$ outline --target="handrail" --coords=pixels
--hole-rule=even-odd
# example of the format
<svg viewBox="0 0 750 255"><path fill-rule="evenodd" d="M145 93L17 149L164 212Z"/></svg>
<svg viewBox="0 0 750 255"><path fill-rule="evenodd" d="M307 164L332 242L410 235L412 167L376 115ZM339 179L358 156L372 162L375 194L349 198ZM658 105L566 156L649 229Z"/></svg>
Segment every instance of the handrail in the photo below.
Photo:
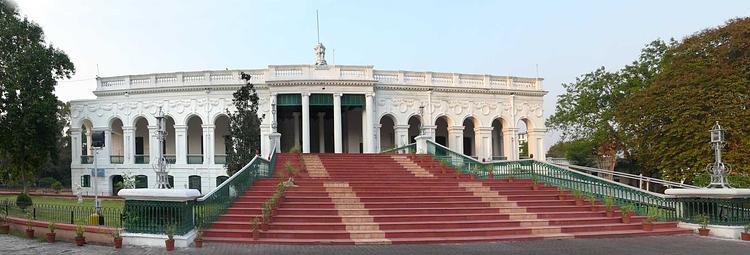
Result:
<svg viewBox="0 0 750 255"><path fill-rule="evenodd" d="M245 165L242 169L231 176L230 177L208 193L204 195L201 197L197 198L197 201L203 201L207 198L211 196L215 193L220 189L232 182L234 179L241 175L240 173L247 170L255 161L256 160L261 160L266 162L270 162L257 155L255 155L253 159Z"/></svg>
<svg viewBox="0 0 750 255"><path fill-rule="evenodd" d="M687 184L669 181L661 179L651 177L620 172L602 169L590 167L574 165L566 164L554 164L557 165L567 167L573 170L590 172L606 174L630 179L648 183L654 183L663 185L672 188L687 188L696 189L701 187L699 187Z"/></svg>
<svg viewBox="0 0 750 255"><path fill-rule="evenodd" d="M398 152L402 150L406 150L408 154L409 153L416 152L416 143L409 143L411 144L402 145L402 146L384 150L379 153L393 153Z"/></svg>

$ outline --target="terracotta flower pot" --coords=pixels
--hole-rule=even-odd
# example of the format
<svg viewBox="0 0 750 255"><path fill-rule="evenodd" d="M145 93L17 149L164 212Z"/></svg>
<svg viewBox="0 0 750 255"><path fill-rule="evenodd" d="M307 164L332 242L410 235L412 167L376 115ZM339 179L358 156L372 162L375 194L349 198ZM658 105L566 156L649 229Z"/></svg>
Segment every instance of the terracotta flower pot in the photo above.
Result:
<svg viewBox="0 0 750 255"><path fill-rule="evenodd" d="M537 184L532 184L532 190L536 191L540 189L539 188Z"/></svg>
<svg viewBox="0 0 750 255"><path fill-rule="evenodd" d="M653 223L650 223L644 222L642 226L644 231L653 231Z"/></svg>
<svg viewBox="0 0 750 255"><path fill-rule="evenodd" d="M741 235L741 240L748 241L750 241L750 233L742 232Z"/></svg>
<svg viewBox="0 0 750 255"><path fill-rule="evenodd" d="M590 208L590 209L592 212L596 212L598 209L593 203L591 207Z"/></svg>
<svg viewBox="0 0 750 255"><path fill-rule="evenodd" d="M46 239L48 243L54 243L55 241L56 233L47 233L46 235Z"/></svg>
<svg viewBox="0 0 750 255"><path fill-rule="evenodd" d="M561 194L558 195L558 200L562 201L565 200L565 195Z"/></svg>
<svg viewBox="0 0 750 255"><path fill-rule="evenodd" d="M261 226L261 230L263 231L267 231L268 229L268 224L266 223L262 223Z"/></svg>
<svg viewBox="0 0 750 255"><path fill-rule="evenodd" d="M174 244L175 240L173 239L167 239L169 240L165 240L166 248L167 251L173 251L174 249Z"/></svg>
<svg viewBox="0 0 750 255"><path fill-rule="evenodd" d="M195 239L194 242L196 248L201 248L203 245L203 240L201 239Z"/></svg>
<svg viewBox="0 0 750 255"><path fill-rule="evenodd" d="M32 239L34 238L34 230L32 229L27 229L26 228L25 233L27 237L27 238Z"/></svg>
<svg viewBox="0 0 750 255"><path fill-rule="evenodd" d="M260 236L259 230L258 232L257 230L252 232L252 236L253 240L258 240Z"/></svg>
<svg viewBox="0 0 750 255"><path fill-rule="evenodd" d="M122 243L123 239L124 238L121 237L113 239L114 243L114 247L117 249L123 248L122 247Z"/></svg>
<svg viewBox="0 0 750 255"><path fill-rule="evenodd" d="M631 222L631 218L630 215L626 215L628 216L622 216L622 223L629 224Z"/></svg>
<svg viewBox="0 0 750 255"><path fill-rule="evenodd" d="M75 239L74 239L77 246L83 246L85 243L85 237L75 237Z"/></svg>
<svg viewBox="0 0 750 255"><path fill-rule="evenodd" d="M513 178L512 177L508 177L508 183L513 183Z"/></svg>
<svg viewBox="0 0 750 255"><path fill-rule="evenodd" d="M492 171L489 171L488 174L488 179L492 180L493 178L494 180L494 175Z"/></svg>
<svg viewBox="0 0 750 255"><path fill-rule="evenodd" d="M580 199L575 199L575 202L576 206L583 206L583 201Z"/></svg>
<svg viewBox="0 0 750 255"><path fill-rule="evenodd" d="M704 228L699 228L698 231L700 236L708 236L710 231L710 229Z"/></svg>
<svg viewBox="0 0 750 255"><path fill-rule="evenodd" d="M8 234L10 232L10 228L9 224L5 223L1 223L3 224L0 224L0 234Z"/></svg>
<svg viewBox="0 0 750 255"><path fill-rule="evenodd" d="M613 211L611 209L607 209L609 210L606 210L606 217L613 217Z"/></svg>

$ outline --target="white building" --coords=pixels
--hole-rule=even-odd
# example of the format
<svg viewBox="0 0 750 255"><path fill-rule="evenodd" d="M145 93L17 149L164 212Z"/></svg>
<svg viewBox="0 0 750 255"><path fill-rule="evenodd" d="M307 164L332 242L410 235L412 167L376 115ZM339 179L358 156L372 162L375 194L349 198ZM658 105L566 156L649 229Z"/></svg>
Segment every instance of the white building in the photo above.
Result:
<svg viewBox="0 0 750 255"><path fill-rule="evenodd" d="M100 194L111 195L123 172L141 176L142 186L153 187L155 178L152 164L159 152L154 116L161 107L166 115L167 139L162 151L171 163L169 170L175 187L200 188L202 192L208 192L227 177L223 164L225 159L225 138L228 128L227 110L232 110L232 93L245 83L240 79L240 72L250 74L260 97L259 115L263 115L261 154L266 155L274 148L283 152L299 144L306 153L372 153L413 142L421 129L438 143L482 160L503 158L518 159L517 123L526 123L530 154L534 154L537 159L544 160L544 142L543 97L547 92L542 89L542 79L504 76L432 72L376 70L372 66L326 65L321 44L316 49L317 57L316 65L272 65L264 69L174 72L98 78L94 100L71 101L71 130L73 147L72 182L74 187L80 184L91 195L93 152L89 144L91 131L105 131L106 146L97 157L97 167L105 169L105 176L97 179Z"/></svg>

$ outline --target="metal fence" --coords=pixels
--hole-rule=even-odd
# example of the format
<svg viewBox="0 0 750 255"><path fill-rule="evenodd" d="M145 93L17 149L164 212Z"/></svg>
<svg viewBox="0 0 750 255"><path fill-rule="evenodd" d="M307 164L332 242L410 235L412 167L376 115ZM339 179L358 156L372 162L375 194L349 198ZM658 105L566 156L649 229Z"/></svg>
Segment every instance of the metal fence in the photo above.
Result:
<svg viewBox="0 0 750 255"><path fill-rule="evenodd" d="M88 225L90 216L96 212L94 206L72 205L36 204L30 206L23 209L17 206L14 200L0 200L0 204L1 210L6 210L9 216L23 218L27 218L30 213L32 219L37 220L60 223L77 224L81 224ZM104 225L111 227L119 227L123 226L123 208L101 207L101 215L104 216Z"/></svg>

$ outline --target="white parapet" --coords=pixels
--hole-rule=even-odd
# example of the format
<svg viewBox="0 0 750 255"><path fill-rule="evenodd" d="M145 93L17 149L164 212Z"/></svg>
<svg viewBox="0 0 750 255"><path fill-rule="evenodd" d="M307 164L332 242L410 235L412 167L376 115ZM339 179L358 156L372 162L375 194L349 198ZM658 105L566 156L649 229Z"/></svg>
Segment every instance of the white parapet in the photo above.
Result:
<svg viewBox="0 0 750 255"><path fill-rule="evenodd" d="M193 200L201 196L200 192L195 189L123 189L118 192L118 196L125 198L127 200L157 201L181 202Z"/></svg>
<svg viewBox="0 0 750 255"><path fill-rule="evenodd" d="M692 197L699 198L722 198L726 199L733 198L746 198L750 197L750 189L719 188L704 188L700 189L666 189L665 192L666 195L670 195L675 197L686 198Z"/></svg>

